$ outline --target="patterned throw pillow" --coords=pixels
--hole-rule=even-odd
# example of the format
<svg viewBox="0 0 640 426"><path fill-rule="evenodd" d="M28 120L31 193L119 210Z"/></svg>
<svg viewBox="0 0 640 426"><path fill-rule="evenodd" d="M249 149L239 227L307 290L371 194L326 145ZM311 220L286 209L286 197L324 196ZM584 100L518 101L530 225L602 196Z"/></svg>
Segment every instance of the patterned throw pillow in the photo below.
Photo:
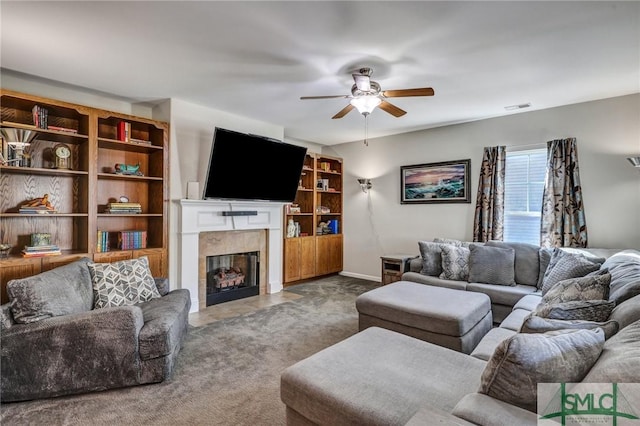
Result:
<svg viewBox="0 0 640 426"><path fill-rule="evenodd" d="M481 377L479 392L536 413L538 383L580 382L598 359L605 343L605 336L601 328L591 330L569 330L537 334L518 333L500 343L487 363Z"/></svg>
<svg viewBox="0 0 640 426"><path fill-rule="evenodd" d="M615 306L615 302L606 300L578 300L574 301L563 302L554 304L540 304L533 312L534 315L546 318L564 320L578 320L603 322L608 320Z"/></svg>
<svg viewBox="0 0 640 426"><path fill-rule="evenodd" d="M441 246L442 264L442 268L443 272L440 274L439 278L443 279L463 281L467 281L469 273L469 263L470 249L463 247L458 247L444 244Z"/></svg>
<svg viewBox="0 0 640 426"><path fill-rule="evenodd" d="M462 247L469 248L469 247L471 243L467 241L463 241L455 239L443 238L436 237L433 241L435 243L452 245L458 247Z"/></svg>
<svg viewBox="0 0 640 426"><path fill-rule="evenodd" d="M589 300L608 299L609 295L609 287L611 280L611 274L606 273L599 275L592 275L576 278L572 278L558 282L550 289L545 293L541 299L541 304L553 304L572 301L583 300Z"/></svg>
<svg viewBox="0 0 640 426"><path fill-rule="evenodd" d="M583 255L564 252L560 249L554 249L550 262L543 279L542 294L544 295L550 290L552 286L561 281L571 278L581 277L598 270L602 264L587 258Z"/></svg>
<svg viewBox="0 0 640 426"><path fill-rule="evenodd" d="M519 331L521 333L542 333L570 329L589 329L602 328L605 333L605 338L607 339L616 334L620 328L618 321L612 320L601 322L578 320L563 320L544 318L530 314L525 319Z"/></svg>
<svg viewBox="0 0 640 426"><path fill-rule="evenodd" d="M127 260L110 263L89 263L88 267L92 278L94 294L94 308L99 308L132 305L161 297L158 291L150 271L147 257L143 256L137 259Z"/></svg>

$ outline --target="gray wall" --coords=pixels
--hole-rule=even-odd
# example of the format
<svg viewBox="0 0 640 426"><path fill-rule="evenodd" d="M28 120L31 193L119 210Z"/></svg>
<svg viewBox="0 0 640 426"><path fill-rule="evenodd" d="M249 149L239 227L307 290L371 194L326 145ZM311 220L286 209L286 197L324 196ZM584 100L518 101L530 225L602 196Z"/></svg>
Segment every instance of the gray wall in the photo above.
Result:
<svg viewBox="0 0 640 426"><path fill-rule="evenodd" d="M372 278L380 276L380 255L395 253L418 253L417 241L421 239L432 240L435 236L471 240L479 169L483 146L505 145L513 149L544 147L547 140L576 136L590 246L610 248L640 248L640 171L631 166L626 157L640 154L640 94L626 96L519 114L370 140L368 148L361 142L326 147L323 152L343 157L346 171L344 226L345 237L344 266L345 274ZM429 204L400 205L400 166L463 159L471 158L471 204ZM373 187L368 195L362 193L356 181L360 177L372 178ZM375 121L375 111L369 119Z"/></svg>

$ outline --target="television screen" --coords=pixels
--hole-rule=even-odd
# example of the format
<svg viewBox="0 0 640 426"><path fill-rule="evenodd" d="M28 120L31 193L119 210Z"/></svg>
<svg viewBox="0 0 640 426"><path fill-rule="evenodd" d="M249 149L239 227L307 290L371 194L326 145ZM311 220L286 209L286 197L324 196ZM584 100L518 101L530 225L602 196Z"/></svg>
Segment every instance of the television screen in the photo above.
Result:
<svg viewBox="0 0 640 426"><path fill-rule="evenodd" d="M252 200L292 202L295 198L307 148L290 144L266 137L242 133L216 127L214 133L213 141L204 192L204 199Z"/></svg>

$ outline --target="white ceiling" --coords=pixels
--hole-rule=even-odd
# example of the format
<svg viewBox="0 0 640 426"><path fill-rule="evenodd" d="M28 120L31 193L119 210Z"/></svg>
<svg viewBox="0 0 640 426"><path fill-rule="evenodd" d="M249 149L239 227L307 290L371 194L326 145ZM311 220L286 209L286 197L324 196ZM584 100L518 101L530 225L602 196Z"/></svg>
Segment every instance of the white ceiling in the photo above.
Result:
<svg viewBox="0 0 640 426"><path fill-rule="evenodd" d="M134 102L151 102L175 98L285 127L285 138L330 145L364 138L364 118L354 110L338 121L330 118L347 104L348 99L299 100L300 96L349 94L352 83L351 71L365 65L374 68L373 78L384 90L433 86L435 97L390 98L391 102L409 113L398 119L378 109L369 116L369 138L509 114L504 106L531 102L528 111L640 92L640 2L584 1L554 2L525 2L345 1L243 2L201 1L179 2L157 1L13 2L1 0L1 65L4 69L124 97Z"/></svg>

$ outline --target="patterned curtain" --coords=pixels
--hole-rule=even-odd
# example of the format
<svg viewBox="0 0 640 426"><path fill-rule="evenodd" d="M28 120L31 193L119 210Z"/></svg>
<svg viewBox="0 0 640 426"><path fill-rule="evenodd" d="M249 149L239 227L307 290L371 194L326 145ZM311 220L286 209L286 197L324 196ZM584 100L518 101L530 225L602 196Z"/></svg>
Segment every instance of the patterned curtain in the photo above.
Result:
<svg viewBox="0 0 640 426"><path fill-rule="evenodd" d="M575 137L566 139L547 141L547 166L543 196L541 227L541 246L546 247L587 247L587 229L584 210L582 192L579 175L577 144Z"/></svg>
<svg viewBox="0 0 640 426"><path fill-rule="evenodd" d="M481 242L485 242L489 240L502 240L504 229L504 204L505 182L505 170L506 150L506 146L497 146L495 147L485 147L481 166L474 222L473 241Z"/></svg>

